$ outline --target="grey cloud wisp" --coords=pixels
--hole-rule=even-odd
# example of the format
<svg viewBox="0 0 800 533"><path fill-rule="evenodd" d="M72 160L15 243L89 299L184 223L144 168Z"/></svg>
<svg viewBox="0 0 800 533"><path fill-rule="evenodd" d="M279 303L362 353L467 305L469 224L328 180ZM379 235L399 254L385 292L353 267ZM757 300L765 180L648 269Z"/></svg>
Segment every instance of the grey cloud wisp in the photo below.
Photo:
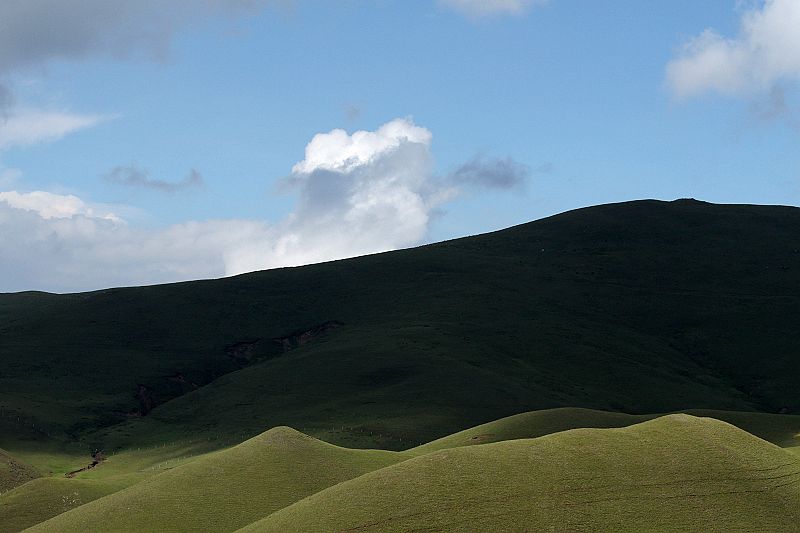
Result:
<svg viewBox="0 0 800 533"><path fill-rule="evenodd" d="M9 109L13 106L14 102L14 97L12 92L7 86L0 82L0 123L4 122L8 119L9 113Z"/></svg>
<svg viewBox="0 0 800 533"><path fill-rule="evenodd" d="M292 0L168 0L1 0L0 5L0 149L55 140L70 132L92 126L112 117L93 114L85 115L50 109L20 108L15 105L14 94L19 75L42 68L55 61L75 61L95 57L127 58L135 55L157 60L167 57L172 37L180 30L214 16L221 20L242 14L255 13L268 5L286 3Z"/></svg>
<svg viewBox="0 0 800 533"><path fill-rule="evenodd" d="M119 166L114 168L104 177L106 181L114 184L131 187L149 189L164 192L171 193L203 187L204 185L204 180L202 176L196 169L192 169L188 175L182 180L174 182L151 178L149 172L134 165L129 166Z"/></svg>
<svg viewBox="0 0 800 533"><path fill-rule="evenodd" d="M520 15L524 13L532 6L545 4L549 0L439 0L440 4L459 12L469 17L475 18L493 15Z"/></svg>
<svg viewBox="0 0 800 533"><path fill-rule="evenodd" d="M510 189L521 185L530 178L531 171L528 166L518 162L509 157L502 159L498 158L490 159L476 157L457 168L448 176L447 181L456 185L465 185L504 189Z"/></svg>
<svg viewBox="0 0 800 533"><path fill-rule="evenodd" d="M264 0L71 0L3 0L0 4L0 73L44 63L54 59L80 59L94 55L108 55L123 57L142 52L152 57L163 57L175 32L183 26L217 13L232 14L257 10L272 2Z"/></svg>

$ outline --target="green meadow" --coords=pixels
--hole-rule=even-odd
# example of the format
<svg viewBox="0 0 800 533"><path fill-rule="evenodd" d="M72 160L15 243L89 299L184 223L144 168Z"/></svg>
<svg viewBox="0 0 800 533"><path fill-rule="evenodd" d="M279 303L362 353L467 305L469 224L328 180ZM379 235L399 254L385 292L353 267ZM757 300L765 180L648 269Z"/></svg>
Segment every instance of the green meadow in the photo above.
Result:
<svg viewBox="0 0 800 533"><path fill-rule="evenodd" d="M327 489L283 509L242 530L246 532L317 531L697 531L794 531L800 518L800 461L785 451L714 419L700 419L685 415L672 415L622 429L577 429L546 436L436 451L371 473Z"/></svg>
<svg viewBox="0 0 800 533"><path fill-rule="evenodd" d="M61 295L41 293L0 294L0 532L46 531L795 531L800 520L800 335L800 209L776 206L718 205L681 199L675 202L639 201L580 209L502 231L405 250L296 268L277 269L222 279Z"/></svg>
<svg viewBox="0 0 800 533"><path fill-rule="evenodd" d="M471 429L406 452L348 449L325 443L287 427L277 427L233 447L157 470L133 485L108 493L115 468L70 480L50 479L47 497L58 505L57 490L89 498L39 523L29 531L280 531L476 531L480 530L633 531L747 530L793 531L800 516L800 456L725 422L683 414L667 415L628 425L611 413L564 410L527 413ZM800 417L774 417L779 440L800 427ZM30 483L10 492L29 497L24 488L42 496L46 490ZM575 423L595 427L564 429ZM31 512L28 525L38 516Z"/></svg>

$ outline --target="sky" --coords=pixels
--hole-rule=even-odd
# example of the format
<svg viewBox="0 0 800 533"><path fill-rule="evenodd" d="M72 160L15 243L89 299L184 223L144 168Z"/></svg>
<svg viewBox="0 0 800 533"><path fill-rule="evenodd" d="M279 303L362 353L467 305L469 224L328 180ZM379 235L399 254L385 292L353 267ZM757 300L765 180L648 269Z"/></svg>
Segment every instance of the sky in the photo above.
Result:
<svg viewBox="0 0 800 533"><path fill-rule="evenodd" d="M646 198L669 200L688 197L719 203L800 205L800 0L673 0L664 3L635 0L176 0L3 0L0 4L0 292L31 290L68 292L226 276L268 268L300 265L397 249L500 229L584 206Z"/></svg>

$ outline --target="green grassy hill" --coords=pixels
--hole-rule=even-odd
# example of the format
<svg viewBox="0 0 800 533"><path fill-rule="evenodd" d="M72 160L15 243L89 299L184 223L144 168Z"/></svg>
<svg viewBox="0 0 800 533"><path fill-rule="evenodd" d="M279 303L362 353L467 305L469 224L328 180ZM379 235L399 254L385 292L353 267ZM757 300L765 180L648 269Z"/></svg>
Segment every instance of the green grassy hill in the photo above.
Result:
<svg viewBox="0 0 800 533"><path fill-rule="evenodd" d="M800 522L800 458L723 422L684 415L672 415L622 429L579 429L542 437L436 451L362 476L328 488L244 528L240 532L419 531L749 531L794 532Z"/></svg>
<svg viewBox="0 0 800 533"><path fill-rule="evenodd" d="M0 295L0 423L13 423L43 439L81 440L87 448L120 449L199 436L223 446L260 433L266 427L288 425L325 440L347 446L404 449L485 421L529 410L573 406L632 413L663 412L692 408L799 413L800 340L795 331L800 305L800 208L716 205L685 200L673 202L641 201L582 209L494 233L412 249L304 267L260 272L226 279L65 295L34 293ZM13 432L0 432L0 446L15 451L5 441Z"/></svg>
<svg viewBox="0 0 800 533"><path fill-rule="evenodd" d="M0 496L0 533L11 533L38 524L41 530L70 531L104 530L111 531L230 531L257 520L333 485L400 462L450 449L543 436L582 427L613 427L634 424L658 415L633 415L567 408L520 414L466 430L405 452L345 449L319 441L289 428L276 428L229 449L208 453L208 443L203 445L188 443L131 450L108 457L98 466L68 479L63 474L75 468L76 456L40 450L31 452L30 457L49 468L50 475L24 484ZM783 445L800 443L800 417L751 413L726 413L720 414L754 428ZM670 439L682 439L683 426L675 425ZM449 483L448 479L430 479L432 483ZM649 450L642 448L645 457L649 457Z"/></svg>
<svg viewBox="0 0 800 533"><path fill-rule="evenodd" d="M120 486L114 483L104 481L73 479L61 477L44 477L36 479L0 495L0 533L15 533L87 503L120 490Z"/></svg>
<svg viewBox="0 0 800 533"><path fill-rule="evenodd" d="M399 461L403 457L394 452L344 449L319 441L289 428L279 426L230 449L207 455L154 476L130 487L61 515L36 527L30 531L112 531L117 532L166 531L232 531L327 487Z"/></svg>
<svg viewBox="0 0 800 533"><path fill-rule="evenodd" d="M142 482L160 473L206 456L211 446L209 442L183 442L165 446L130 449L107 457L94 468L76 473L69 478L67 474L77 471L91 463L92 458L87 451L73 446L65 446L57 441L51 442L25 441L16 444L27 463L35 466L42 476L19 486L0 495L0 533L17 532L74 508Z"/></svg>
<svg viewBox="0 0 800 533"><path fill-rule="evenodd" d="M617 428L629 426L664 416L663 414L632 415L578 408L558 408L518 414L461 431L412 449L407 453L422 454L445 449L518 439L534 438L578 428ZM729 423L741 429L781 447L800 446L800 416L704 410L688 410L684 412L692 415L712 418Z"/></svg>

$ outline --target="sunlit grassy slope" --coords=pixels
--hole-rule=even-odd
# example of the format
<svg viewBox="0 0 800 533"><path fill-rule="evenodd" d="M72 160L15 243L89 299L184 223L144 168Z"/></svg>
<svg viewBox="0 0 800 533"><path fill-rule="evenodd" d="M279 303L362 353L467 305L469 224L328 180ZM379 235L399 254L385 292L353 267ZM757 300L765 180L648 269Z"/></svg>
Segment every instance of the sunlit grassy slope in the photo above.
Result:
<svg viewBox="0 0 800 533"><path fill-rule="evenodd" d="M71 480L50 478L37 480L0 497L0 523L7 524L0 531L13 531L42 522L38 531L231 531L339 483L403 461L450 449L521 438L520 442L539 442L531 438L580 427L624 426L656 415L634 416L580 409L557 409L518 415L473 428L403 453L344 449L317 440L289 428L275 428L228 450L199 455L195 458L167 459L180 451L159 448L111 457L102 465ZM704 434L698 427L714 427L713 437L687 457L700 457L700 451L721 448L740 451L743 440L764 446L768 457L775 452L771 445L723 423L683 416L663 418L649 424L669 434L663 446L684 442L672 450L683 455L688 446L699 446ZM746 413L741 416L777 440L791 444L800 442L800 417ZM651 461L654 438L642 439L624 440L626 459L636 464ZM458 477L472 457L467 455L447 476L426 467L421 479L440 488L457 485L452 476ZM475 475L496 476L498 467L479 455L471 468ZM581 445L610 453L619 436L610 440L582 441ZM559 454L551 458L543 452L538 456L541 461L555 461L569 471L571 458ZM688 476L704 467L695 465L685 471ZM586 461L580 460L573 468L585 468ZM635 435L648 426L636 426ZM608 483L619 483L618 478L608 478ZM74 511L43 521L76 507ZM561 446L553 443L547 453ZM489 464L485 473L476 473ZM528 480L537 484L537 475ZM652 467L661 468L657 460ZM574 451L578 445L565 448ZM634 475L641 475L642 467ZM391 490L386 497L393 498Z"/></svg>
<svg viewBox="0 0 800 533"><path fill-rule="evenodd" d="M205 441L193 441L174 443L170 445L131 449L108 456L100 465L90 470L78 473L72 478L66 478L66 474L86 466L92 461L88 451L73 447L65 447L57 442L22 441L15 444L20 457L38 469L43 476L0 495L0 533L19 531L76 507L144 481L163 472L204 457L218 445Z"/></svg>
<svg viewBox="0 0 800 533"><path fill-rule="evenodd" d="M104 481L73 479L68 479L63 477L48 477L35 479L13 490L0 495L0 533L14 533L44 521L50 518L117 491L122 487L116 484Z"/></svg>
<svg viewBox="0 0 800 533"><path fill-rule="evenodd" d="M244 532L417 531L743 531L795 532L800 521L800 458L723 422L684 415L672 415L622 429L579 429L537 438L442 450L384 468L331 487L279 511L240 531Z"/></svg>
<svg viewBox="0 0 800 533"><path fill-rule="evenodd" d="M797 413L800 409L800 338L797 334L800 294L800 208L760 206L723 206L690 201L641 201L582 209L494 233L413 249L305 267L260 272L227 279L66 295L27 293L0 296L0 422L45 439L80 440L86 447L113 450L179 441L191 435L224 445L261 433L264 428L287 425L327 441L353 447L408 448L489 420L535 409L574 406L633 413L662 412L691 408ZM15 431L0 432L0 447L13 451L5 442Z"/></svg>
<svg viewBox="0 0 800 533"><path fill-rule="evenodd" d="M42 524L30 531L113 531L117 532L168 531L231 531L327 487L401 460L402 456L393 452L343 449L317 440L289 428L279 426L230 449L207 455L181 466L175 467L107 497L97 500Z"/></svg>
<svg viewBox="0 0 800 533"><path fill-rule="evenodd" d="M441 438L408 451L408 453L425 453L445 449L517 439L533 438L577 428L615 428L628 426L663 416L658 414L634 415L577 408L559 408L548 410L534 411L515 415L481 425ZM782 447L800 445L800 416L704 410L689 410L685 412L693 415L712 418L730 423L752 434Z"/></svg>

